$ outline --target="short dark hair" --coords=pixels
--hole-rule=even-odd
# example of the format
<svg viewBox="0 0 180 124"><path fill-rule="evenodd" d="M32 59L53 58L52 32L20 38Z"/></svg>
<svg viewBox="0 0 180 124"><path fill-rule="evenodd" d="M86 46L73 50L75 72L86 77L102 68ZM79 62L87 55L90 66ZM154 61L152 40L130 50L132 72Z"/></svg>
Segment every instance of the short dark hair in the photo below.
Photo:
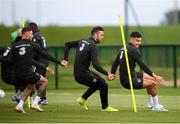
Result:
<svg viewBox="0 0 180 124"><path fill-rule="evenodd" d="M23 35L25 32L32 31L32 29L28 27L26 27L22 28L22 31L21 31Z"/></svg>
<svg viewBox="0 0 180 124"><path fill-rule="evenodd" d="M130 36L131 37L135 37L139 38L143 36L138 32L132 32Z"/></svg>
<svg viewBox="0 0 180 124"><path fill-rule="evenodd" d="M38 26L36 23L32 22L28 24L28 27L32 29L33 33L36 32L38 32L39 31Z"/></svg>
<svg viewBox="0 0 180 124"><path fill-rule="evenodd" d="M100 31L104 31L104 29L100 26L95 26L97 27L93 27L91 31L91 35L92 35L97 32Z"/></svg>

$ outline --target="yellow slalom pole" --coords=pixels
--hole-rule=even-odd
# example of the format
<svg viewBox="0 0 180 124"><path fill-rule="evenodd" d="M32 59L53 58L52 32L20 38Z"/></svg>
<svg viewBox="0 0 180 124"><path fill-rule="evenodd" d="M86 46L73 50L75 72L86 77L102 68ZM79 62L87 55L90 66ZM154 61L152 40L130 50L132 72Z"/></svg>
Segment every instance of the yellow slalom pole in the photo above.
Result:
<svg viewBox="0 0 180 124"><path fill-rule="evenodd" d="M30 96L28 96L27 100L28 104L28 108L30 108ZM21 25L22 28L25 27L25 22L23 17L22 20L22 27Z"/></svg>
<svg viewBox="0 0 180 124"><path fill-rule="evenodd" d="M136 104L134 94L134 92L133 88L131 75L130 70L128 57L127 53L126 44L124 36L123 25L122 21L122 17L120 15L119 17L120 25L120 29L122 38L124 51L125 55L125 59L127 64L126 63L127 66L128 76L130 84L132 99L132 100L134 108L134 112L137 112Z"/></svg>
<svg viewBox="0 0 180 124"><path fill-rule="evenodd" d="M30 96L28 96L27 101L28 99L27 103L28 101L28 108L30 108Z"/></svg>
<svg viewBox="0 0 180 124"><path fill-rule="evenodd" d="M22 26L20 27L24 28L25 26L24 18L22 18Z"/></svg>

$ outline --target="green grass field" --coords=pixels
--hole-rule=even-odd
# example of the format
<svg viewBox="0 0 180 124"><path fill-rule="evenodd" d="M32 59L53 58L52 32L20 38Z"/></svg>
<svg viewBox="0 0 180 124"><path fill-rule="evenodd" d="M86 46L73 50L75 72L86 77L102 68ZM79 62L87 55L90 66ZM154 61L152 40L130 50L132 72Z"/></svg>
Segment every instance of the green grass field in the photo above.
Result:
<svg viewBox="0 0 180 124"><path fill-rule="evenodd" d="M113 106L117 107L121 111L117 112L101 112L99 93L97 92L88 99L89 110L87 111L82 110L79 105L74 100L81 95L85 88L81 88L77 89L71 89L49 90L48 92L49 104L41 107L46 111L41 113L28 109L26 103L25 106L26 114L18 113L14 111L14 108L17 104L9 99L13 93L10 91L6 91L6 97L0 100L0 123L13 123L11 122L23 123L80 123L137 123L180 123L180 117L179 119L180 111L180 99L179 92L180 88L159 88L159 93L161 94L159 98L161 103L170 110L167 112L154 112L146 108L147 102L147 96L145 90L141 90L135 91L135 95L137 107L137 113L134 112L132 104L131 99L130 91L123 88L117 88L109 89L109 103Z"/></svg>
<svg viewBox="0 0 180 124"><path fill-rule="evenodd" d="M14 122L21 123L85 123L151 123L180 123L180 94L179 96L180 87L176 88L173 88L173 74L172 67L163 67L156 65L150 64L151 69L158 74L162 75L166 81L165 83L169 82L171 87L166 87L164 86L158 87L158 92L160 96L160 102L170 111L166 112L154 112L146 108L147 102L147 96L145 90L141 90L135 91L135 95L138 113L133 113L133 108L130 91L123 88L120 84L118 80L110 82L108 80L109 88L109 102L112 106L116 107L121 111L109 113L105 112L101 112L99 93L97 92L91 97L88 99L89 111L83 111L75 101L75 99L81 95L85 91L85 87L80 85L75 82L72 76L73 71L72 66L73 61L72 60L74 55L73 53L70 62L70 68L65 70L59 67L59 89L55 91L55 81L54 76L47 75L49 82L47 94L49 102L48 106L41 106L46 111L41 113L31 110L27 108L27 103L25 106L26 114L22 114L14 112L14 107L18 104L11 101L11 97L13 94L13 87L9 86L5 84L0 80L0 87L6 91L6 95L4 99L0 99L0 123L10 123ZM47 27L42 27L40 28L45 37L46 37L48 46L60 45L64 45L64 42L88 37L91 27L64 27L51 26ZM153 26L149 27L145 26L142 27L145 38L143 44L179 44L179 37L180 25L174 25L172 26ZM101 45L119 45L121 41L119 27L105 26L105 38ZM10 35L11 32L17 29L17 27L6 27L0 26L0 45L3 46L9 45L11 40ZM100 63L102 64L105 69L110 70L112 62L108 63L104 63L103 61L115 56L115 50L111 54L107 48L108 52L101 55ZM130 26L129 32L140 29ZM63 57L62 51L58 51L58 57L61 58ZM178 80L180 78L180 74L177 73ZM155 53L152 54L160 53L160 49L157 53L154 49ZM179 67L176 72L180 72ZM151 60L158 59L156 58L151 58ZM159 62L165 62L163 60ZM104 75L103 78L107 78Z"/></svg>

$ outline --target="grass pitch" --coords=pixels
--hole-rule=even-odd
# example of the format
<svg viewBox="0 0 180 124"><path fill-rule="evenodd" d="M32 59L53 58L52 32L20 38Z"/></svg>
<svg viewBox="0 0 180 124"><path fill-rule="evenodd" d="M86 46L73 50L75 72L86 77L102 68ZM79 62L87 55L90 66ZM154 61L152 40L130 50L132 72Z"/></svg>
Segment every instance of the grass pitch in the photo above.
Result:
<svg viewBox="0 0 180 124"><path fill-rule="evenodd" d="M79 89L69 89L49 90L47 91L49 103L50 104L42 106L45 112L40 113L33 110L28 109L26 103L25 106L26 114L18 113L14 111L14 107L18 104L11 101L11 95L14 93L11 91L7 91L6 96L2 99L0 99L0 122L7 123L11 123L15 122L19 123L23 122L24 123L65 123L120 123L176 123L174 122L180 123L180 117L179 119L180 111L180 99L179 92L180 88L159 88L159 95L160 93L159 101L170 111L166 112L154 112L146 108L147 102L147 96L145 90L141 90L135 91L135 95L138 113L134 113L132 104L131 99L130 91L123 88L113 88L109 89L109 104L116 107L121 111L117 112L101 112L99 93L98 91L89 98L88 101L89 111L84 111L74 100L81 95L85 91L83 87Z"/></svg>

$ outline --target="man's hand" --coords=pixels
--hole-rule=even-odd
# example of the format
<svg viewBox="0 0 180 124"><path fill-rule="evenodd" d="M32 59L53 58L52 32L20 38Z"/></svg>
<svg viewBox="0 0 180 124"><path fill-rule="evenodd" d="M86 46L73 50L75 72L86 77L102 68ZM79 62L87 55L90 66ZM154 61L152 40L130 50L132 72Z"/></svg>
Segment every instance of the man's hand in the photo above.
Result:
<svg viewBox="0 0 180 124"><path fill-rule="evenodd" d="M54 73L55 73L53 69L48 66L47 68L46 66L46 71L50 74L54 75Z"/></svg>
<svg viewBox="0 0 180 124"><path fill-rule="evenodd" d="M108 73L107 79L110 81L114 80L116 78L115 74L112 74Z"/></svg>
<svg viewBox="0 0 180 124"><path fill-rule="evenodd" d="M163 83L164 85L164 81L163 77L160 76L154 73L152 75L157 82L162 85Z"/></svg>
<svg viewBox="0 0 180 124"><path fill-rule="evenodd" d="M68 66L68 61L64 60L61 61L61 66L65 68L69 67Z"/></svg>

